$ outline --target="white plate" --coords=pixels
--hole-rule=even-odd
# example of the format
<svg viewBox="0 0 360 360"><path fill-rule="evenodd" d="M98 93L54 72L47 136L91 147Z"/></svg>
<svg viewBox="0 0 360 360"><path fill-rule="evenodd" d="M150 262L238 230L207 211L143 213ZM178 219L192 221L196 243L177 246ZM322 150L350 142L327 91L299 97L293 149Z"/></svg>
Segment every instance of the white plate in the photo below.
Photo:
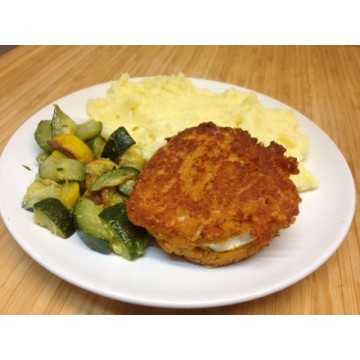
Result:
<svg viewBox="0 0 360 360"><path fill-rule="evenodd" d="M296 112L304 131L311 140L312 150L306 165L320 180L320 189L302 194L303 200L296 223L272 242L270 246L255 256L239 263L220 268L211 269L191 264L166 254L155 245L149 246L144 257L134 262L129 262L115 255L102 255L87 248L76 235L66 240L53 236L46 230L34 224L31 213L21 208L22 200L28 185L33 181L37 168L35 158L38 151L33 135L39 120L51 118L53 107L51 103L24 123L13 136L2 153L0 168L0 209L4 222L15 239L32 258L52 273L77 286L107 297L132 303L152 306L185 308L208 307L238 303L258 298L281 290L299 281L317 269L335 252L345 238L351 224L355 208L355 188L350 170L341 152L326 134L310 120ZM85 104L89 98L104 96L110 84L105 83L76 92L54 102L79 122L86 121ZM223 91L232 85L207 80L193 79L195 86L207 88L214 91ZM285 108L289 107L269 97L256 93L263 105L267 107ZM29 166L33 171L28 171L23 165ZM233 86L242 91L249 90Z"/></svg>

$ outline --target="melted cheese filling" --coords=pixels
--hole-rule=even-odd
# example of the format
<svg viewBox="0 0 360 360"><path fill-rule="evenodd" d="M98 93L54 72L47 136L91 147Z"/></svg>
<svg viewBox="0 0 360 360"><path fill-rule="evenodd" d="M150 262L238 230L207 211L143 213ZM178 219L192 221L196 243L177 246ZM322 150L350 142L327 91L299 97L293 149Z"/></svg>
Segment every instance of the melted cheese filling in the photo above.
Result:
<svg viewBox="0 0 360 360"><path fill-rule="evenodd" d="M250 243L256 239L253 237L248 233L245 234L240 236L237 236L229 239L225 242L221 243L210 243L205 246L216 252L221 252L234 250L238 248L246 245Z"/></svg>

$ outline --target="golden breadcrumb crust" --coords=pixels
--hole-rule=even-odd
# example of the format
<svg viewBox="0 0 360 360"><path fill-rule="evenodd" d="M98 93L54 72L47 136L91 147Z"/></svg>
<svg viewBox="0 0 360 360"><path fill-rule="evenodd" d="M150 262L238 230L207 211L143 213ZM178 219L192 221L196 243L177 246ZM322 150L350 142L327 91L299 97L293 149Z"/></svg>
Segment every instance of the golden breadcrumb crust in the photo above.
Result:
<svg viewBox="0 0 360 360"><path fill-rule="evenodd" d="M285 149L274 141L266 148L244 130L217 126L212 123L204 123L196 127L189 128L170 138L165 146L158 150L145 166L135 187L126 205L129 218L134 224L144 227L155 237L159 245L167 252L179 255L194 263L210 266L219 266L237 262L255 254L268 245L273 238L279 234L279 230L289 227L294 221L299 212L300 197L293 182L289 178L290 174L298 174L298 164L295 158L284 156ZM223 243L232 238L248 232L256 239L247 245L234 250L218 252L211 250L208 245L215 243Z"/></svg>

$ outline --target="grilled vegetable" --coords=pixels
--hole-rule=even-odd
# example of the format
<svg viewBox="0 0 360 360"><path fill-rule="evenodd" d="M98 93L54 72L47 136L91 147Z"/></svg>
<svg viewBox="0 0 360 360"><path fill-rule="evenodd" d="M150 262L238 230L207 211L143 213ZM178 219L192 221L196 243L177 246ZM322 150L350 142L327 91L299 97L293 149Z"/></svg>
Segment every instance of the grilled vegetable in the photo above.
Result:
<svg viewBox="0 0 360 360"><path fill-rule="evenodd" d="M64 205L67 209L72 210L74 207L77 201L80 197L80 187L79 183L74 181L75 182L66 182L61 185L61 192L59 196L59 199Z"/></svg>
<svg viewBox="0 0 360 360"><path fill-rule="evenodd" d="M86 142L93 152L96 159L100 159L101 157L106 143L104 139L101 136L97 136L92 139Z"/></svg>
<svg viewBox="0 0 360 360"><path fill-rule="evenodd" d="M39 174L42 179L48 179L59 182L60 181L83 181L85 178L85 173L84 164L77 160L68 158L64 155L58 151L54 151L44 162L40 164L39 170Z"/></svg>
<svg viewBox="0 0 360 360"><path fill-rule="evenodd" d="M117 163L126 150L136 143L135 142L124 127L120 127L112 133L106 143L101 157L108 158Z"/></svg>
<svg viewBox="0 0 360 360"><path fill-rule="evenodd" d="M122 184L129 179L133 179L137 177L139 172L136 169L128 167L122 167L117 169L103 173L99 176L97 180L92 184L89 190L92 191L97 191L101 190L105 188L118 186Z"/></svg>
<svg viewBox="0 0 360 360"><path fill-rule="evenodd" d="M40 163L44 162L50 155L51 154L47 152L43 152L39 154L38 155L36 158L37 162Z"/></svg>
<svg viewBox="0 0 360 360"><path fill-rule="evenodd" d="M94 155L92 151L87 144L80 139L76 136L71 134L63 134L54 137L47 142L53 149L61 152L67 156L77 160L83 163L88 163L94 159Z"/></svg>
<svg viewBox="0 0 360 360"><path fill-rule="evenodd" d="M52 137L52 121L50 120L43 120L39 122L35 132L34 135L36 142L41 149L48 153L52 152L53 149L52 149L48 143L48 142Z"/></svg>
<svg viewBox="0 0 360 360"><path fill-rule="evenodd" d="M82 198L78 200L74 209L73 213L75 225L79 236L84 243L91 249L104 254L108 254L112 251L111 243L114 237L114 233L111 227L97 215L103 210L103 207L97 205L90 200Z"/></svg>
<svg viewBox="0 0 360 360"><path fill-rule="evenodd" d="M22 206L24 209L32 211L35 203L46 198L54 198L59 199L68 210L72 210L77 200L80 196L80 188L79 183L75 182L63 183L59 183L49 179L42 179L38 176L35 181L28 186L26 193L23 199Z"/></svg>
<svg viewBox="0 0 360 360"><path fill-rule="evenodd" d="M60 200L53 198L46 198L34 204L34 219L35 223L41 226L50 230L54 234L59 236L63 238L67 238L71 236L75 231L75 229L70 211L62 204Z"/></svg>
<svg viewBox="0 0 360 360"><path fill-rule="evenodd" d="M96 159L86 164L85 165L85 172L88 174L93 174L98 176L105 172L112 171L115 167L116 169L116 164L110 160L108 159Z"/></svg>
<svg viewBox="0 0 360 360"><path fill-rule="evenodd" d="M85 165L85 181L86 189L89 189L93 183L97 180L102 173L110 171L116 168L116 164L110 160L108 159L96 159L86 164Z"/></svg>
<svg viewBox="0 0 360 360"><path fill-rule="evenodd" d="M145 164L145 159L140 155L140 151L137 149L136 145L132 146L126 150L124 154L121 157L118 164L120 167L123 166L127 166L132 167L140 171L141 171Z"/></svg>
<svg viewBox="0 0 360 360"><path fill-rule="evenodd" d="M129 196L133 190L135 184L135 180L133 179L132 179L125 181L123 184L119 185L119 191L123 194L127 196Z"/></svg>
<svg viewBox="0 0 360 360"><path fill-rule="evenodd" d="M63 112L57 104L54 105L54 109L53 116L51 121L52 129L52 136L56 136L64 134L72 134L74 135L76 133L77 125L68 115Z"/></svg>
<svg viewBox="0 0 360 360"><path fill-rule="evenodd" d="M62 186L58 183L52 180L39 178L29 185L27 189L26 193L23 199L22 206L24 208L27 210L33 210L34 204L46 198L52 197L53 198L59 198L62 190Z"/></svg>
<svg viewBox="0 0 360 360"><path fill-rule="evenodd" d="M145 229L134 225L130 222L127 216L125 204L118 204L105 208L99 215L99 217L106 221L111 226L118 236L113 239L112 246L112 250L117 254L129 260L133 260L143 255L148 241L147 233Z"/></svg>
<svg viewBox="0 0 360 360"><path fill-rule="evenodd" d="M102 127L102 123L98 121L93 120L89 120L89 121L77 125L76 134L76 136L80 138L81 140L86 141L96 137L97 136L101 133Z"/></svg>
<svg viewBox="0 0 360 360"><path fill-rule="evenodd" d="M113 133L106 142L101 136L102 122L90 120L82 124L77 124L55 104L52 120L44 120L39 122L34 135L36 142L43 152L39 153L36 158L39 165L39 169L34 181L28 188L22 203L23 208L34 212L34 220L36 224L48 229L53 233L63 238L69 237L76 231L84 243L93 250L105 254L113 252L129 260L133 260L142 255L147 244L147 232L142 228L135 226L128 220L124 201L131 192L145 161L136 149L130 149L135 142L123 126Z"/></svg>

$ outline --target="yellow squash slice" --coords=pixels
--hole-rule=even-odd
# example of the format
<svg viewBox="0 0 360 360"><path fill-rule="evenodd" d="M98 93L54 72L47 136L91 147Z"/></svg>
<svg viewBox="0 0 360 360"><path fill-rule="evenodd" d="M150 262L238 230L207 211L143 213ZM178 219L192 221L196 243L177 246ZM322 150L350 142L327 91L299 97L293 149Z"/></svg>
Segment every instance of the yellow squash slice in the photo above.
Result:
<svg viewBox="0 0 360 360"><path fill-rule="evenodd" d="M94 155L91 149L86 143L76 136L71 134L63 134L54 137L48 141L49 145L55 150L57 150L69 157L71 157L83 163L87 163L94 160Z"/></svg>
<svg viewBox="0 0 360 360"><path fill-rule="evenodd" d="M77 201L80 197L80 186L78 182L65 182L62 187L62 190L60 196L60 200L64 205L67 209L71 211L74 208Z"/></svg>

